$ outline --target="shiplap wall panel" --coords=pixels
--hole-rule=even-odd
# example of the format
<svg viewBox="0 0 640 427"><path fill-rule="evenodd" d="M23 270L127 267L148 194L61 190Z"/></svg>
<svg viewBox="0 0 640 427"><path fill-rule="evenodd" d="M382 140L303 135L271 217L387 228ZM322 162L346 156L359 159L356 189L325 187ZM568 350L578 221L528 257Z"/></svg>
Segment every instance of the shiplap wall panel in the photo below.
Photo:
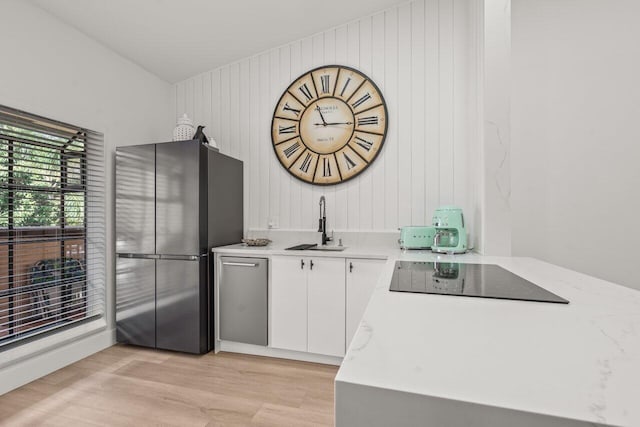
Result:
<svg viewBox="0 0 640 427"><path fill-rule="evenodd" d="M221 116L220 75L220 69L212 71L211 76L211 88L212 122L211 127L206 135L211 135L215 139L220 139L221 133Z"/></svg>
<svg viewBox="0 0 640 427"><path fill-rule="evenodd" d="M251 152L250 137L250 129L247 111L243 111L243 108L248 108L251 103L251 88L248 83L251 77L250 70L250 61L242 61L240 65L240 91L239 114L241 118L239 125L240 130L239 132L241 148L240 151L240 159L250 159ZM249 190L250 174L250 169L247 167L249 163L245 161L243 172L243 181L245 189L243 193L243 206L245 207L243 211L244 224L249 224L250 213L250 194Z"/></svg>
<svg viewBox="0 0 640 427"><path fill-rule="evenodd" d="M385 92L385 20L385 14L377 14L372 17L372 27L371 76L384 94ZM379 230L385 228L385 208L381 208L385 206L385 168L386 164L384 155L380 154L378 160L374 162L372 173L372 228Z"/></svg>
<svg viewBox="0 0 640 427"><path fill-rule="evenodd" d="M425 34L424 30L425 22L425 13L424 2L415 2L411 4L411 94L411 153L411 176L412 186L411 199L417 201L412 203L411 224L422 224L427 218L425 202L426 186L426 179L424 158L425 148L425 131L424 127L425 107L425 96L415 96L416 93L425 94Z"/></svg>
<svg viewBox="0 0 640 427"><path fill-rule="evenodd" d="M411 106L412 93L411 82L411 4L405 4L399 7L398 14L398 94L397 105L393 107L398 111L398 117L392 124L398 128L399 167L398 176L398 184L399 224L409 225L418 223L413 222L411 217L412 211L412 202L418 203L422 200L412 200L412 152L411 129L411 119L412 115Z"/></svg>
<svg viewBox="0 0 640 427"><path fill-rule="evenodd" d="M416 0L213 70L176 84L176 116L185 112L199 124L204 124L222 152L243 160L245 169L245 228L267 228L270 221L285 229L312 229L317 227L319 197L323 194L327 200L328 225L331 229L388 230L404 225L430 224L432 210L439 205L453 203L461 205L469 216L473 216L467 152L473 141L476 82L476 32L472 18L473 0ZM374 163L359 176L344 184L324 187L305 184L289 175L279 164L271 146L270 128L273 109L283 91L298 76L312 68L333 63L351 66L359 69L373 79L380 88L387 102L389 126L385 145Z"/></svg>
<svg viewBox="0 0 640 427"><path fill-rule="evenodd" d="M373 185L372 176L379 163L375 162L368 168L367 173L362 174L359 182L354 182L354 186L358 189L360 199L358 204L359 210L359 215L357 224L357 228L366 229L373 229ZM372 74L372 21L371 17L360 19L359 52L359 68L369 77L374 78Z"/></svg>
<svg viewBox="0 0 640 427"><path fill-rule="evenodd" d="M277 160L275 155L269 155L269 204L269 218L273 221L279 221L280 206L281 200L281 190L280 186L281 176ZM278 92L279 87L281 87L280 74L280 49L274 49L270 51L269 60L270 69L269 90L269 95L270 99L278 99L280 94ZM270 144L263 144L269 146Z"/></svg>
<svg viewBox="0 0 640 427"><path fill-rule="evenodd" d="M440 146L439 142L440 130L440 108L439 104L440 90L439 43L440 32L439 1L430 1L425 3L425 121L425 145L424 155L426 192L425 197L426 212L431 214L440 202Z"/></svg>
<svg viewBox="0 0 640 427"><path fill-rule="evenodd" d="M471 50L470 38L464 33L455 29L460 28L466 28L470 26L471 9L465 7L466 0L454 0L453 27L453 91L454 123L453 127L454 135L453 148L454 169L453 182L453 198L452 203L459 205L465 203L464 197L468 183L469 167L459 167L467 164L467 143L470 133L468 127L460 125L468 122L471 103L470 104L468 77L471 66L468 56L463 53Z"/></svg>
<svg viewBox="0 0 640 427"><path fill-rule="evenodd" d="M258 137L258 144L254 147L260 152L259 161L257 165L259 172L259 224L266 224L269 219L269 205L272 197L270 185L270 166L272 158L271 150L271 145L267 143L269 134L266 131L270 129L270 117L272 112L270 107L272 103L269 90L270 85L269 72L270 68L269 53L264 53L259 56L259 92L257 97L259 104L259 114L257 118L257 125L260 131Z"/></svg>
<svg viewBox="0 0 640 427"><path fill-rule="evenodd" d="M439 98L440 124L439 128L440 164L440 188L439 203L452 205L454 196L453 191L454 172L456 167L454 155L454 108L453 95L454 89L453 68L453 33L454 29L453 22L453 0L439 0Z"/></svg>
<svg viewBox="0 0 640 427"><path fill-rule="evenodd" d="M250 224L256 224L260 223L259 217L260 184L260 156L258 143L260 132L258 118L260 112L258 94L259 96L259 57L254 57L250 59L250 95L252 100L249 106L249 118L248 118L250 133L250 154L249 159L241 159L246 163L242 166L250 171L250 181L248 187L245 185L244 190L249 192L250 195L249 204L243 208L249 210Z"/></svg>
<svg viewBox="0 0 640 427"><path fill-rule="evenodd" d="M385 229L392 229L400 225L398 216L399 212L399 181L398 177L399 165L398 120L398 56L398 9L391 9L385 13L385 89L383 93L387 103L389 124L384 148L382 154L385 160Z"/></svg>

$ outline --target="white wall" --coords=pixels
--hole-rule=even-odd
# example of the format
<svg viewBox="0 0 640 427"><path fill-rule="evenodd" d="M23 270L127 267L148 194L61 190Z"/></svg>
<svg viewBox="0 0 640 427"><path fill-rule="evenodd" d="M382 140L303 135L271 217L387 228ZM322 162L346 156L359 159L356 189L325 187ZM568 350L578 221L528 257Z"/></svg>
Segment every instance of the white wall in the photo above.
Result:
<svg viewBox="0 0 640 427"><path fill-rule="evenodd" d="M245 161L245 228L266 228L269 218L277 217L281 229L311 229L317 227L317 203L323 193L327 198L328 227L340 230L392 230L403 225L430 224L432 211L440 204L459 204L466 210L469 224L473 224L476 211L476 159L469 158L470 145L478 142L475 125L477 106L477 14L482 12L475 0L417 0L286 45L194 77L176 85L176 116L185 112L199 124L205 124L223 152ZM297 76L316 66L333 63L349 65L360 69L379 85L387 101L389 113L389 131L382 153L364 173L349 182L329 187L312 186L294 179L278 162L271 147L270 122L274 107L283 91Z"/></svg>
<svg viewBox="0 0 640 427"><path fill-rule="evenodd" d="M480 97L482 104L482 117L483 137L479 157L474 157L481 166L480 181L480 214L476 218L479 230L476 247L481 254L507 256L511 255L511 221L510 102L510 29L511 19L510 6L511 0L492 0L484 2L484 12L481 55L483 67L479 77L482 82L482 91Z"/></svg>
<svg viewBox="0 0 640 427"><path fill-rule="evenodd" d="M172 117L172 90L171 86L25 1L5 0L0 3L0 51L2 55L0 70L0 103L9 106L104 133L105 139L106 174L107 270L107 320L102 339L91 337L76 343L66 351L56 351L40 357L46 364L29 363L28 357L22 352L23 362L0 370L0 393L7 390L7 385L15 386L45 373L42 367L53 370L84 356L99 348L112 343L114 287L113 266L113 163L114 147L120 145L169 140L174 121Z"/></svg>
<svg viewBox="0 0 640 427"><path fill-rule="evenodd" d="M637 270L640 238L638 219L640 211L640 87L638 80L640 73L640 2L633 0L606 1L602 0L564 1L552 0L512 0L512 118L513 254L532 256L592 275L640 289Z"/></svg>

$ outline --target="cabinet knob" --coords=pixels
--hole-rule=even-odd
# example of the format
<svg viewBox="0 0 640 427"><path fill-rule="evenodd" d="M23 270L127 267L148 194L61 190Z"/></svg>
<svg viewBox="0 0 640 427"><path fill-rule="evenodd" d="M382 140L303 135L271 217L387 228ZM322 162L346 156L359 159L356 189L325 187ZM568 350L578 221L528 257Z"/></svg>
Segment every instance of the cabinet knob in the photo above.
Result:
<svg viewBox="0 0 640 427"><path fill-rule="evenodd" d="M353 271L353 264L351 261L349 264L349 272L352 273Z"/></svg>
<svg viewBox="0 0 640 427"><path fill-rule="evenodd" d="M310 261L310 270L312 270L314 265L313 261L311 259Z"/></svg>
<svg viewBox="0 0 640 427"><path fill-rule="evenodd" d="M301 260L301 269L303 269L305 264L304 260L302 258Z"/></svg>

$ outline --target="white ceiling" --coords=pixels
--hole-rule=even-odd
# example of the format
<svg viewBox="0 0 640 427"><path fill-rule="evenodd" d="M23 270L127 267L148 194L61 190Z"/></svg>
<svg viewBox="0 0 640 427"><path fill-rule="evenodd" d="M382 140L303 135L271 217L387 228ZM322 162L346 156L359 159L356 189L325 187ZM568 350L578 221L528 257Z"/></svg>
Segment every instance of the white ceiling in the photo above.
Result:
<svg viewBox="0 0 640 427"><path fill-rule="evenodd" d="M228 63L347 22L390 7L407 0L161 0L31 0L34 4L165 80L173 83Z"/></svg>

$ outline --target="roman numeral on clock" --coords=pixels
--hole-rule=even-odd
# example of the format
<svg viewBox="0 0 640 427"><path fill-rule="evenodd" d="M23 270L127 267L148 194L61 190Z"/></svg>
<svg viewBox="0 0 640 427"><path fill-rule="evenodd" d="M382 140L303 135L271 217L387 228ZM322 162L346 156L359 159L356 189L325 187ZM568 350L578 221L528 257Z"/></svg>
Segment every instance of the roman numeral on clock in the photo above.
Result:
<svg viewBox="0 0 640 427"><path fill-rule="evenodd" d="M284 134L295 133L295 130L296 126L294 125L290 126L286 126L278 125L279 126L278 133L280 134Z"/></svg>
<svg viewBox="0 0 640 427"><path fill-rule="evenodd" d="M358 107L365 102L371 98L371 94L367 93L353 103L351 104L354 109Z"/></svg>
<svg viewBox="0 0 640 427"><path fill-rule="evenodd" d="M307 98L307 101L310 101L313 97L313 96L308 87L306 83L299 87L299 91Z"/></svg>
<svg viewBox="0 0 640 427"><path fill-rule="evenodd" d="M327 157L323 158L323 177L330 177L331 175L331 164L329 158L325 158Z"/></svg>
<svg viewBox="0 0 640 427"><path fill-rule="evenodd" d="M373 144L373 142L363 139L358 136L354 136L356 137L354 138L356 143L357 144L363 148L369 152Z"/></svg>
<svg viewBox="0 0 640 427"><path fill-rule="evenodd" d="M302 172L307 173L308 173L309 168L311 163L311 159L312 157L311 153L307 153L307 154L304 160L299 168Z"/></svg>
<svg viewBox="0 0 640 427"><path fill-rule="evenodd" d="M346 153L343 153L344 158L347 164L347 169L350 170L356 166L356 163L349 157L348 157Z"/></svg>
<svg viewBox="0 0 640 427"><path fill-rule="evenodd" d="M284 155L288 158L289 158L301 147L299 142L296 141L296 142L284 150L283 151Z"/></svg>
<svg viewBox="0 0 640 427"><path fill-rule="evenodd" d="M345 91L351 80L351 79L352 78L348 77L341 91L340 96L343 96Z"/></svg>
<svg viewBox="0 0 640 427"><path fill-rule="evenodd" d="M358 118L358 126L369 125L377 125L378 123L378 117L376 116L370 116L366 117Z"/></svg>
<svg viewBox="0 0 640 427"><path fill-rule="evenodd" d="M322 93L328 94L329 92L330 75L322 75L321 78L321 85Z"/></svg>
<svg viewBox="0 0 640 427"><path fill-rule="evenodd" d="M296 116L298 116L301 110L293 108L287 103L286 102L283 108L284 111L289 111L293 112Z"/></svg>

